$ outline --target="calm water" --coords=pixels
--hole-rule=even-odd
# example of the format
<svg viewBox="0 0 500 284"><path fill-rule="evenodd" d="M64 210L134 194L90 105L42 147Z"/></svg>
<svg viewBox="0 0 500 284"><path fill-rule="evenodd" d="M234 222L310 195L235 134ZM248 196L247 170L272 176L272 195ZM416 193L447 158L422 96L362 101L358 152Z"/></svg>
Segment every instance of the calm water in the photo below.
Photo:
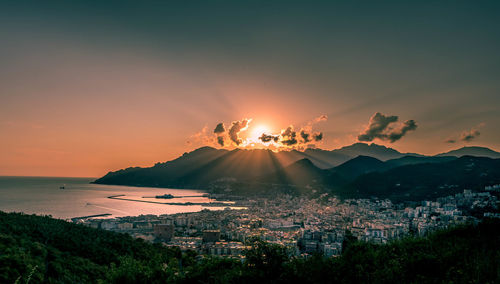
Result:
<svg viewBox="0 0 500 284"><path fill-rule="evenodd" d="M205 197L192 197L168 199L146 199L141 197L168 194L176 196L188 196L203 195L202 191L190 190L151 188L144 188L121 186L114 186L90 184L93 179L83 178L22 177L0 177L0 210L7 212L22 212L30 214L42 214L64 219L83 216L108 213L113 215L109 217L130 216L136 216L142 214L168 214L199 211L206 208L199 205L193 205L187 206L156 204L109 199L107 196L123 194L125 198L165 202L182 202L204 203L212 201ZM218 210L222 207L210 207L209 209ZM65 184L65 189L59 188Z"/></svg>

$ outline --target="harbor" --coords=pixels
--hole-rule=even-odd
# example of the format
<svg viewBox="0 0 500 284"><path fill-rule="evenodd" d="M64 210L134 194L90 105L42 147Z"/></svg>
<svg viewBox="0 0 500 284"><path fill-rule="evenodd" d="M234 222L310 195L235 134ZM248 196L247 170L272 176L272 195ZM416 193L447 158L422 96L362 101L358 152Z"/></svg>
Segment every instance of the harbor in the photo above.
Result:
<svg viewBox="0 0 500 284"><path fill-rule="evenodd" d="M136 202L148 203L159 204L169 205L186 206L191 206L195 205L207 207L225 207L234 206L235 204L231 202L220 202L222 201L211 202L165 202L146 200L141 200L126 198L126 194L119 194L121 195L116 195L108 196L107 198L111 199L127 201ZM187 196L190 197L194 197L192 196Z"/></svg>

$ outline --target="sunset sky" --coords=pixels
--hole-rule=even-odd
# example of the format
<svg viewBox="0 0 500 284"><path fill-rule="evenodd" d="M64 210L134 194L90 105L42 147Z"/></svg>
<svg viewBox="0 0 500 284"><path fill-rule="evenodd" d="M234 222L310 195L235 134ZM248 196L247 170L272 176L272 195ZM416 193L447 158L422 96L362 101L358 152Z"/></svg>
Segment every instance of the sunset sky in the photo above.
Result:
<svg viewBox="0 0 500 284"><path fill-rule="evenodd" d="M251 119L247 130L241 133L242 139L257 137L260 132L253 127L276 135L292 124L296 131L308 126L324 135L317 147L332 149L354 143L367 132L371 118L391 121L391 115L399 118L385 130L401 129L406 121L413 120L417 126L392 143L386 134L375 135L372 142L407 152L434 154L469 145L480 145L500 151L500 1L415 1L415 5L399 1L176 1L28 1L0 1L0 175L78 176L97 177L109 171L132 166L150 166L157 162L169 160L210 142L204 138L215 139L214 129L221 121L227 129L233 121ZM322 115L328 119L314 121Z"/></svg>

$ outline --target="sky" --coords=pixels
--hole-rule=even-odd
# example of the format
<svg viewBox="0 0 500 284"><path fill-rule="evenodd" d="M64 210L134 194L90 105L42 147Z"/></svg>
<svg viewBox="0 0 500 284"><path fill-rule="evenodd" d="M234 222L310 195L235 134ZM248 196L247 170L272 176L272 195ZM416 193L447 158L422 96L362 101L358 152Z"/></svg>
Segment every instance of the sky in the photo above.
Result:
<svg viewBox="0 0 500 284"><path fill-rule="evenodd" d="M434 154L465 146L480 145L500 151L500 5L497 1L0 1L0 175L75 176L98 177L110 171L131 166L148 166L175 158L185 152L207 144L217 146L214 130L217 124L224 123L225 148L235 147L227 133L233 122L251 120L246 130L239 132L245 148L258 141L258 130L278 136L291 125L297 134L303 129L324 135L314 146L326 149L333 149L361 141L380 144L405 152Z"/></svg>

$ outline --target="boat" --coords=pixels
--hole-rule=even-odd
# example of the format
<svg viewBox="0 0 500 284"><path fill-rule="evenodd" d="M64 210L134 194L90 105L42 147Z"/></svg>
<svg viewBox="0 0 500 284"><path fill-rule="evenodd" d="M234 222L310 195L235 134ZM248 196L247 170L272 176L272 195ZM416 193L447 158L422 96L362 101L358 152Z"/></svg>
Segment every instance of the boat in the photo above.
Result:
<svg viewBox="0 0 500 284"><path fill-rule="evenodd" d="M170 194L166 194L162 195L156 195L155 198L167 199L171 199L175 197L174 196Z"/></svg>

